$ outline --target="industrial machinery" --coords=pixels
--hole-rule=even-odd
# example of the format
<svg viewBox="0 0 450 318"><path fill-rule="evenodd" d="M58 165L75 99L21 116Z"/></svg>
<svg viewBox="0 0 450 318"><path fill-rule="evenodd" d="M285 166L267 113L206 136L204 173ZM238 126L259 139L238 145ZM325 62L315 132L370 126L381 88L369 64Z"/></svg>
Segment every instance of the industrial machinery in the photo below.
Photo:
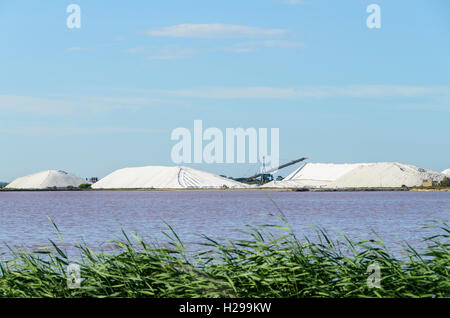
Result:
<svg viewBox="0 0 450 318"><path fill-rule="evenodd" d="M309 158L303 157L298 159L297 159L281 165L275 168L266 171L265 162L265 160L263 160L263 167L261 172L244 180L244 182L248 182L259 178L259 181L261 185L265 184L274 180L273 174L271 173L276 171L287 167L306 160Z"/></svg>

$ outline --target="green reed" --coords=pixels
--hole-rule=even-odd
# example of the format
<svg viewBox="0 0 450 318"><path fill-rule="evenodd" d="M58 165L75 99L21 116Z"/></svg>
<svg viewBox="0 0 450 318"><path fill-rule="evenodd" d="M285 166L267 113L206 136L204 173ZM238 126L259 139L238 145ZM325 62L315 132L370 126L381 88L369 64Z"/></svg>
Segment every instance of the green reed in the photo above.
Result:
<svg viewBox="0 0 450 318"><path fill-rule="evenodd" d="M436 297L450 297L450 286L449 273L450 261L448 240L450 228L447 223L440 223L433 226L439 234L425 239L427 247L419 252L407 244L401 257L394 256L379 238L353 241L344 236L333 240L325 231L318 229L315 240L307 238L298 239L289 227L266 225L250 227L245 231L246 239L222 242L204 236L200 252L194 256L188 252L182 242L173 230L165 233L167 240L164 245L149 244L136 236L130 237L123 231L123 239L111 242L117 250L113 253L95 253L85 243L77 245L80 256L76 262L70 261L64 250L51 240L52 249L30 253L10 250L14 256L0 264L0 297L206 297ZM81 288L73 289L68 288L66 268L71 262L80 266ZM367 283L370 272L366 271L371 263L380 266L380 288L371 288Z"/></svg>

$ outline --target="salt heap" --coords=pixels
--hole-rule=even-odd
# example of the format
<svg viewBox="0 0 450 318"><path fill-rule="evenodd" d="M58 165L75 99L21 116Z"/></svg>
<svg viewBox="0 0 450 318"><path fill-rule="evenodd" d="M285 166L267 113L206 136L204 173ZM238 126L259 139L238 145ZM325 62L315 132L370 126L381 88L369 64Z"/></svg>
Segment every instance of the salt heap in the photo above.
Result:
<svg viewBox="0 0 450 318"><path fill-rule="evenodd" d="M9 184L4 188L11 189L44 189L56 187L57 188L65 188L69 186L77 187L81 184L86 183L85 180L76 176L63 171L57 170L49 170L18 178Z"/></svg>
<svg viewBox="0 0 450 318"><path fill-rule="evenodd" d="M447 169L442 172L442 173L448 176L450 176L450 169Z"/></svg>
<svg viewBox="0 0 450 318"><path fill-rule="evenodd" d="M296 170L286 177L281 181L273 181L263 186L269 188L323 188L344 175L355 168L368 164L361 163L353 164L339 164L317 163L307 163Z"/></svg>
<svg viewBox="0 0 450 318"><path fill-rule="evenodd" d="M441 173L416 167L416 166L399 163L387 162L380 163L375 163L358 167L354 169L326 187L331 188L372 188L397 187L408 186L406 187L422 186L424 180L440 181L446 176Z"/></svg>
<svg viewBox="0 0 450 318"><path fill-rule="evenodd" d="M220 188L224 187L233 188L243 188L247 186L239 182L209 173L186 167L174 166L176 167L158 166L141 167L127 168L117 170L100 180L91 187L94 189L167 189L208 188Z"/></svg>
<svg viewBox="0 0 450 318"><path fill-rule="evenodd" d="M446 176L445 174L400 163L388 162L383 162L379 163L338 164L309 163L298 169L289 175L283 181L273 181L262 187L289 188L329 188L333 189L354 188L386 188L422 186L424 180L440 181Z"/></svg>

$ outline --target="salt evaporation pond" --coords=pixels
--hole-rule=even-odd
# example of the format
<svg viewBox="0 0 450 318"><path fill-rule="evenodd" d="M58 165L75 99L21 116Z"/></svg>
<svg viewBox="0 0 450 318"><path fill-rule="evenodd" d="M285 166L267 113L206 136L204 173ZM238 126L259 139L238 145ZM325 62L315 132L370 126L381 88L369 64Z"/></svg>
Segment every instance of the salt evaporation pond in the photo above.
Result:
<svg viewBox="0 0 450 318"><path fill-rule="evenodd" d="M199 235L204 234L214 238L234 239L244 237L237 229L243 229L247 223L252 225L274 223L274 218L266 215L270 213L276 213L276 209L267 196L269 194L287 216L295 232L299 235L305 234L311 236L315 232L309 225L318 225L332 232L343 232L351 238L375 230L391 248L405 239L414 246L421 246L421 237L436 234L435 230L422 228L425 224L430 224L429 220L448 220L450 215L450 192L291 192L269 191L123 191L51 192L0 192L0 254L7 252L6 244L14 248L32 250L49 245L48 239L59 241L54 229L47 216L51 218L59 227L64 237L69 254L75 257L76 253L74 242L85 240L91 248L97 249L105 241L121 237L121 228L130 233L139 233L141 237L157 240L165 240L161 232L167 229L164 221L172 225L184 242L191 246L200 241Z"/></svg>

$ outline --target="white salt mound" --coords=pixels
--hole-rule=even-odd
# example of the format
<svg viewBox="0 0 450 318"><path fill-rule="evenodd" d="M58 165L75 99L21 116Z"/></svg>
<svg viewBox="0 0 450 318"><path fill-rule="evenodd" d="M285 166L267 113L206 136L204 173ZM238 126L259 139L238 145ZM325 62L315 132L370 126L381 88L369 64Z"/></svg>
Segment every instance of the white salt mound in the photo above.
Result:
<svg viewBox="0 0 450 318"><path fill-rule="evenodd" d="M450 176L450 169L447 169L442 172L442 173L446 175L446 176Z"/></svg>
<svg viewBox="0 0 450 318"><path fill-rule="evenodd" d="M174 166L176 167L158 166L141 167L127 168L117 170L100 180L91 187L94 189L163 189L214 188L221 188L225 186L229 188L244 188L247 186L242 183L213 174L186 167Z"/></svg>
<svg viewBox="0 0 450 318"><path fill-rule="evenodd" d="M273 181L263 186L263 187L274 188L320 188L325 187L338 179L355 168L366 165L365 163L347 164L314 163L307 163L290 174L281 181Z"/></svg>
<svg viewBox="0 0 450 318"><path fill-rule="evenodd" d="M70 186L77 187L81 184L86 183L85 180L76 176L63 171L57 170L49 170L18 178L9 184L4 188L11 189L43 189L56 187L59 188L64 188Z"/></svg>
<svg viewBox="0 0 450 318"><path fill-rule="evenodd" d="M355 168L327 186L327 188L367 188L400 187L405 186L410 187L422 185L424 180L441 181L445 176L444 174L437 172L420 168L415 166L398 163L388 162L384 162L380 163L374 163L365 165Z"/></svg>
<svg viewBox="0 0 450 318"><path fill-rule="evenodd" d="M404 185L409 187L422 185L424 180L441 181L446 175L435 171L427 170L410 165L388 162L380 163L335 164L313 163L309 163L299 168L289 175L282 181L273 181L263 186L269 188L360 188L402 187Z"/></svg>

